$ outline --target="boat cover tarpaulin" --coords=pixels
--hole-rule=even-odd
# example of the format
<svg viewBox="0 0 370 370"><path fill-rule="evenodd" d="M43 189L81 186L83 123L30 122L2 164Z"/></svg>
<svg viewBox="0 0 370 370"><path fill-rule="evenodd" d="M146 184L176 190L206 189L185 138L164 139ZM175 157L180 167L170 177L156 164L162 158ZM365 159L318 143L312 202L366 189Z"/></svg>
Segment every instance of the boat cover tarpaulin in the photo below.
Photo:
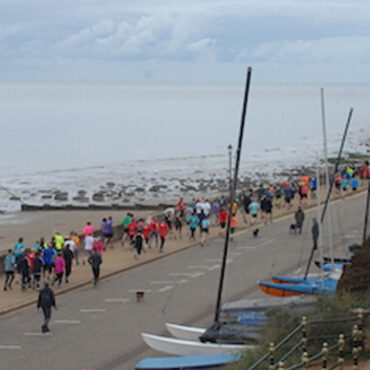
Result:
<svg viewBox="0 0 370 370"><path fill-rule="evenodd" d="M230 323L214 322L199 338L201 342L224 343L236 343L240 344L242 343L255 342L259 340L261 336L261 330L263 329L263 325L259 321L258 325L247 325L240 323Z"/></svg>

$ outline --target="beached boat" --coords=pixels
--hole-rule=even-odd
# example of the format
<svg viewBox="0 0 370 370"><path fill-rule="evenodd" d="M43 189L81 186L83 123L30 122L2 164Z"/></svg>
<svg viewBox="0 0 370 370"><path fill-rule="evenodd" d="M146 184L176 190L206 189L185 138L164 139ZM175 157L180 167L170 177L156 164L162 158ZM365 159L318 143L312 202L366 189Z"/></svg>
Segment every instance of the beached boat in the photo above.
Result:
<svg viewBox="0 0 370 370"><path fill-rule="evenodd" d="M167 354L171 354L177 356L186 356L212 354L219 354L232 353L236 354L247 349L254 349L255 345L231 344L205 343L198 341L192 341L160 336L144 333L142 333L142 338L148 346L156 350Z"/></svg>
<svg viewBox="0 0 370 370"><path fill-rule="evenodd" d="M166 323L165 325L170 334L175 338L180 339L195 341L199 340L199 337L204 333L206 329L205 328L193 327L181 325L170 323Z"/></svg>
<svg viewBox="0 0 370 370"><path fill-rule="evenodd" d="M238 360L240 356L233 354L218 354L214 355L205 355L191 356L173 357L151 358L145 359L136 364L135 370L174 370L207 369L211 369L220 367L231 363Z"/></svg>

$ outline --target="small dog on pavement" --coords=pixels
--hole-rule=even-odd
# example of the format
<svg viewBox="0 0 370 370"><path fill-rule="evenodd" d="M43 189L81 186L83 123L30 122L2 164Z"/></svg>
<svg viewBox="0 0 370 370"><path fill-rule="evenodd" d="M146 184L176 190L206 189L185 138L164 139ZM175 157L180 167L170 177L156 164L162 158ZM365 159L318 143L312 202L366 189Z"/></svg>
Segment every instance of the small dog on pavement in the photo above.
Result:
<svg viewBox="0 0 370 370"><path fill-rule="evenodd" d="M256 228L253 232L253 235L255 238L258 237L259 231L258 227L257 230Z"/></svg>

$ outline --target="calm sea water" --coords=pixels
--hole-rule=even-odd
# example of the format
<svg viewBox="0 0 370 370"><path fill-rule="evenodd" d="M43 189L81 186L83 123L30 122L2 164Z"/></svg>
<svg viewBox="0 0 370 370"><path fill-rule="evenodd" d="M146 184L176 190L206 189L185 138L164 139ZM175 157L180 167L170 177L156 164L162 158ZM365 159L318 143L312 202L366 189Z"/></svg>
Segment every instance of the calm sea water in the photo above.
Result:
<svg viewBox="0 0 370 370"><path fill-rule="evenodd" d="M129 168L133 174L136 170L164 171L171 166L192 174L197 165L213 167L214 171L227 165L227 144L236 145L240 119L244 86L131 86L81 85L73 86L51 85L0 85L0 157L1 185L20 190L30 185L41 187L51 183L65 182L65 186L78 180L83 172L89 178L100 169L105 179ZM248 108L243 157L243 164L245 171L251 167L265 167L275 163L281 165L301 162L321 155L322 140L320 102L320 86L252 86ZM365 150L359 143L365 144L370 135L370 86L364 85L352 86L325 86L327 126L330 152L336 153L350 106L355 108L347 148Z"/></svg>

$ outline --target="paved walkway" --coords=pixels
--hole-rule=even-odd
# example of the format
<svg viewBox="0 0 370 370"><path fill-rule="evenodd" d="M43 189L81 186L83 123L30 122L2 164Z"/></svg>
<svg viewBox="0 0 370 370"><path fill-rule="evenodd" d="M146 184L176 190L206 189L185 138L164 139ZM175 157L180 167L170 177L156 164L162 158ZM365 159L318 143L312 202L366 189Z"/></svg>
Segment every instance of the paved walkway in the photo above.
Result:
<svg viewBox="0 0 370 370"><path fill-rule="evenodd" d="M114 245L114 248L104 253L101 271L102 278L106 278L113 275L160 258L162 258L198 244L199 246L199 241L195 242L189 241L187 233L187 226L183 228L183 239L178 239L168 236L164 249L164 253L159 253L154 245L151 249L141 255L140 259L136 259L133 251L126 242L123 248L118 240ZM34 290L29 289L23 293L19 284L13 284L13 289L10 291L0 291L0 315L8 313L36 302L37 294ZM73 265L72 273L70 277L70 284L63 283L61 288L54 288L56 294L61 294L86 285L91 283L92 274L89 265ZM286 209L274 209L274 220L284 217L292 217L292 212L296 210L299 200L288 213ZM239 226L236 231L243 232L256 228L256 225L252 226L243 222L243 217L239 211ZM220 229L217 227L212 227L210 233L210 239L218 238ZM309 208L315 206L315 200L310 200ZM3 275L0 280L0 286L2 290L4 278ZM263 222L259 219L258 227L263 227ZM305 221L310 223L310 220Z"/></svg>

